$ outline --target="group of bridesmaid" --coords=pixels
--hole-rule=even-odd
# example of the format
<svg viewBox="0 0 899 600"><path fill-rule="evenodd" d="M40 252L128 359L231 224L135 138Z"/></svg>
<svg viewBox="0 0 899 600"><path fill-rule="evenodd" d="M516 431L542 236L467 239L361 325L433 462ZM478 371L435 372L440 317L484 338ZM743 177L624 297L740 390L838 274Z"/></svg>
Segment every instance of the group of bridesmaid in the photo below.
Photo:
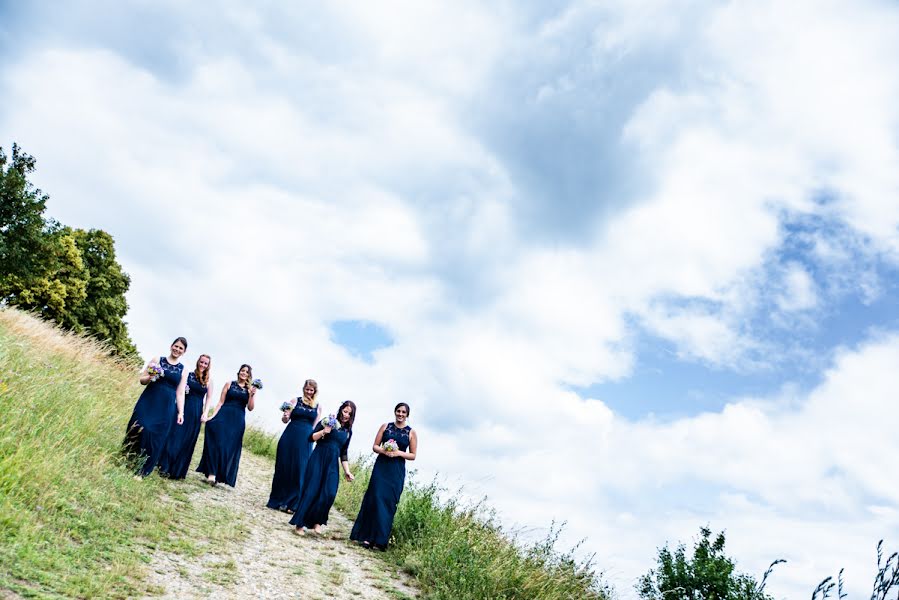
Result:
<svg viewBox="0 0 899 600"><path fill-rule="evenodd" d="M127 452L142 459L135 477L144 478L158 468L161 476L176 479L186 478L201 426L205 422L204 448L198 469L212 486L222 482L235 487L245 428L245 412L254 410L256 393L250 365L241 365L236 379L224 385L218 402L210 415L209 399L213 384L210 375L211 357L202 353L193 372L185 373L181 359L187 348L186 338L178 337L171 345L169 355L151 359L138 379L146 387L137 402L128 424L124 447ZM349 468L348 453L357 407L352 401L343 401L336 414L324 417L317 401L318 385L313 379L304 381L302 395L283 404L282 422L288 423L278 443L272 487L267 507L292 514L290 523L298 535L305 535L307 529L320 534L336 497L341 470L347 482L355 479ZM416 458L417 434L407 423L410 410L408 404L400 402L394 409L394 421L380 426L371 449L377 456L370 480L350 537L367 549L386 549L405 478L405 462Z"/></svg>

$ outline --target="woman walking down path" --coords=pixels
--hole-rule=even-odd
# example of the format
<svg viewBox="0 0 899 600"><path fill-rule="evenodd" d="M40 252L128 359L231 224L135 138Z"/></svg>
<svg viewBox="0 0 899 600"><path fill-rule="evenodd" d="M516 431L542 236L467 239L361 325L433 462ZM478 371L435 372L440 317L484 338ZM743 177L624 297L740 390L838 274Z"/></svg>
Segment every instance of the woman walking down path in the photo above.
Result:
<svg viewBox="0 0 899 600"><path fill-rule="evenodd" d="M213 415L207 420L206 425L202 458L196 470L204 474L210 484L225 483L235 487L242 449L242 441L245 430L245 412L254 410L256 389L252 384L252 367L244 363L238 371L237 379L226 383L222 390L219 402Z"/></svg>
<svg viewBox="0 0 899 600"><path fill-rule="evenodd" d="M159 466L160 475L174 479L184 479L189 469L202 423L206 421L210 392L213 388L213 383L209 375L211 359L209 355L203 354L198 358L195 370L188 374L186 381L184 407L184 423L179 427L172 427Z"/></svg>
<svg viewBox="0 0 899 600"><path fill-rule="evenodd" d="M282 422L289 422L278 442L273 480L267 507L285 512L292 512L292 507L298 502L301 492L307 464L312 450L311 437L313 426L321 417L321 410L315 399L318 392L317 382L308 378L304 383L302 397L293 399L288 404L291 408L283 411Z"/></svg>
<svg viewBox="0 0 899 600"><path fill-rule="evenodd" d="M350 538L361 543L363 547L370 548L386 549L400 498L403 490L407 460L415 460L417 448L417 434L406 422L410 410L408 404L401 402L394 407L395 421L381 426L374 441L373 450L378 456L374 465L369 483L352 530Z"/></svg>
<svg viewBox="0 0 899 600"><path fill-rule="evenodd" d="M187 348L186 338L179 337L171 344L169 356L151 359L139 377L140 384L146 386L135 406L126 428L126 435L122 448L126 453L146 458L135 476L143 478L150 474L157 465L163 453L172 426L182 426L184 409L184 393L186 378L180 359Z"/></svg>
<svg viewBox="0 0 899 600"><path fill-rule="evenodd" d="M246 451L241 458L241 485L236 488L203 486L200 477L189 477L179 485L188 491L188 502L207 508L210 515L232 514L237 521L231 526L243 533L230 541L200 545L198 554L153 553L147 569L149 581L163 600L194 598L221 600L243 600L247 598L284 599L382 600L389 598L417 597L419 593L414 587L410 576L401 572L399 566L386 563L377 555L347 543L351 522L339 512L333 510L326 535L299 539L284 524L284 515L265 507L273 472L272 460ZM201 541L206 522L189 523L184 535L189 539ZM335 586L334 577L342 577L346 584Z"/></svg>
<svg viewBox="0 0 899 600"><path fill-rule="evenodd" d="M355 418L356 406L352 401L343 401L336 416L330 416L319 423L309 438L317 443L307 466L302 493L290 523L296 527L295 531L301 535L305 533L304 528L311 528L317 533L321 533L321 527L328 523L329 512L337 495L341 467L347 481L352 482L354 478L349 469L347 452L352 435L352 426Z"/></svg>

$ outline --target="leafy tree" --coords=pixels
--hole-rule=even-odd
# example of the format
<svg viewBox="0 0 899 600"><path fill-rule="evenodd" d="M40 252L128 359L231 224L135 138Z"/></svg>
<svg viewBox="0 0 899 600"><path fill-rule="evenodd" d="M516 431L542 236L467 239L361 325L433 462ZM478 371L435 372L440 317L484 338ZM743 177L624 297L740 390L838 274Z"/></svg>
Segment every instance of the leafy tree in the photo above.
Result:
<svg viewBox="0 0 899 600"><path fill-rule="evenodd" d="M700 529L700 538L695 545L692 558L687 558L685 546L681 543L673 553L667 545L658 551L657 567L641 577L636 588L641 599L648 600L772 600L770 596L764 593L764 578L760 586L752 576L735 572L735 562L724 554L725 536L723 531L711 540L712 532L707 526ZM770 567L765 577L771 572Z"/></svg>
<svg viewBox="0 0 899 600"><path fill-rule="evenodd" d="M102 230L94 229L86 231L77 228L74 232L75 242L80 251L87 275L86 298L72 308L72 315L77 322L90 329L92 334L110 343L121 356L137 356L137 351L128 334L124 318L128 308L125 295L130 285L130 278L122 269L116 258L113 236Z"/></svg>
<svg viewBox="0 0 899 600"><path fill-rule="evenodd" d="M42 267L48 243L47 234L49 229L53 229L53 224L45 222L43 215L48 197L28 181L27 177L35 168L35 158L20 152L17 145L13 144L11 156L7 156L0 146L0 298L14 300L19 290L40 271L45 271Z"/></svg>
<svg viewBox="0 0 899 600"><path fill-rule="evenodd" d="M125 295L131 281L116 260L113 238L106 232L94 229L87 231L65 227L43 215L48 197L27 180L35 168L35 159L13 144L11 156L7 156L0 147L0 302L31 310L75 332L86 332L109 343L116 353L124 357L137 357L136 349L129 338L123 318L127 311Z"/></svg>

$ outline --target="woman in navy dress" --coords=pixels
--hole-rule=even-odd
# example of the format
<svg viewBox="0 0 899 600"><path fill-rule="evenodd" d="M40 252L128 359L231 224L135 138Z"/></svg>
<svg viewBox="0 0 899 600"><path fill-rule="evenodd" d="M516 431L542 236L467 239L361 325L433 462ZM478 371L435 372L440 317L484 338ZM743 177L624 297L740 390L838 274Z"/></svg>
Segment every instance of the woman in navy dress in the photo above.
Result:
<svg viewBox="0 0 899 600"><path fill-rule="evenodd" d="M159 466L160 475L174 479L184 479L188 471L202 423L208 410L209 390L213 389L213 383L209 376L211 360L210 355L202 354L197 361L195 370L189 373L186 380L184 409L184 423L179 427L173 427L168 438Z"/></svg>
<svg viewBox="0 0 899 600"><path fill-rule="evenodd" d="M296 527L295 532L300 535L306 534L304 528L312 528L315 533L321 533L321 527L327 524L329 511L336 497L339 484L339 467L343 470L346 481L353 482L354 476L350 473L347 453L352 434L352 426L355 418L356 406L352 401L344 401L339 408L336 419L338 424L332 428L325 419L318 423L309 439L317 443L308 462L301 495L290 523Z"/></svg>
<svg viewBox="0 0 899 600"><path fill-rule="evenodd" d="M188 346L185 338L179 337L171 344L169 356L151 359L139 377L140 384L146 387L137 401L126 429L126 435L123 447L126 453L146 458L135 476L142 478L150 474L157 465L163 453L172 425L179 426L183 423L184 403L184 393L186 378L180 359ZM157 373L150 374L151 369Z"/></svg>
<svg viewBox="0 0 899 600"><path fill-rule="evenodd" d="M242 440L245 429L245 413L254 409L256 388L251 385L252 377L252 367L244 363L239 370L236 380L226 383L222 390L219 402L213 414L206 422L203 451L201 460L196 470L207 476L207 482L214 485L220 482L235 487L242 448Z"/></svg>
<svg viewBox="0 0 899 600"><path fill-rule="evenodd" d="M378 456L374 465L368 487L352 530L350 538L361 543L366 548L386 549L389 539L395 515L404 485L406 461L415 460L417 447L417 433L406 423L410 410L408 404L400 402L394 409L395 421L381 426L374 441L373 450ZM385 448L385 443L389 440L393 440L396 449Z"/></svg>
<svg viewBox="0 0 899 600"><path fill-rule="evenodd" d="M312 450L312 443L310 439L314 424L319 420L321 410L316 401L317 383L310 378L304 382L302 398L295 398L290 401L291 409L283 411L282 422L288 423L278 443L272 487L267 507L289 513L293 512L291 508L298 502L308 461Z"/></svg>

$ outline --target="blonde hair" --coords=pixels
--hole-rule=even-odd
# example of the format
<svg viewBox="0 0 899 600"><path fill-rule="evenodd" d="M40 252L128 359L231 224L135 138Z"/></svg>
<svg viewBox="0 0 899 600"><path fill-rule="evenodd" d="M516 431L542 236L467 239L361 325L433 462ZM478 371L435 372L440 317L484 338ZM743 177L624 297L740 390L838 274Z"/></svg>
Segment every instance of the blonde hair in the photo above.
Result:
<svg viewBox="0 0 899 600"><path fill-rule="evenodd" d="M211 357L206 354L201 354L198 358L194 373L197 379L203 386L207 386L211 367ZM205 371L201 373L199 362L203 357L207 358L209 362Z"/></svg>
<svg viewBox="0 0 899 600"><path fill-rule="evenodd" d="M312 379L307 379L304 383L303 387L303 391L302 395L300 399L302 403L314 409L317 405L316 398L318 391L318 386L316 381ZM311 398L307 398L305 394L305 388L310 385L315 390Z"/></svg>

